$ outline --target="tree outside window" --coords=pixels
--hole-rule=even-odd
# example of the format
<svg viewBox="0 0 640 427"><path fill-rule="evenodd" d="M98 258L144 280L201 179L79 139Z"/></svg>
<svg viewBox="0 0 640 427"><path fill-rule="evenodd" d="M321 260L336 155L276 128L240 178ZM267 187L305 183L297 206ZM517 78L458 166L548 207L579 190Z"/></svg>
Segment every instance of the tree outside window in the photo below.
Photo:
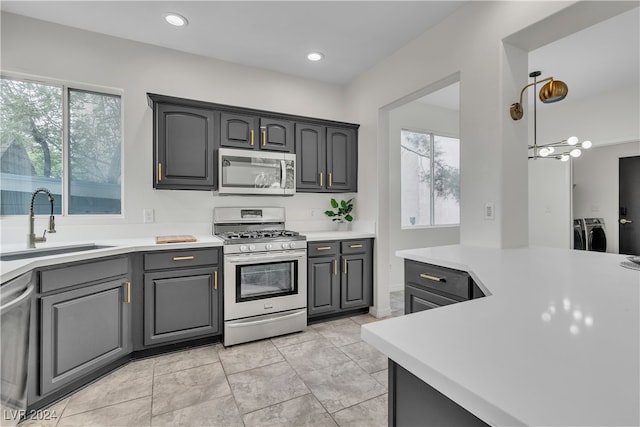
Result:
<svg viewBox="0 0 640 427"><path fill-rule="evenodd" d="M460 210L459 161L459 139L425 132L401 130L401 228L420 226L454 225L459 224Z"/></svg>

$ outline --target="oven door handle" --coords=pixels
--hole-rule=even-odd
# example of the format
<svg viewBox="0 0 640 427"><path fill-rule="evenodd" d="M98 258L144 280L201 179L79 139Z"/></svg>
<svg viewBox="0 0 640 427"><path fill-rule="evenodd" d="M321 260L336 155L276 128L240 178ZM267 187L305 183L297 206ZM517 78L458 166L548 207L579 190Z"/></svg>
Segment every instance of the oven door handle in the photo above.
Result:
<svg viewBox="0 0 640 427"><path fill-rule="evenodd" d="M278 321L291 318L296 317L303 315L306 316L306 309L303 309L294 313L288 314L280 317L251 321L242 322L234 323L228 323L224 326L227 328L238 328L263 324L267 323L271 323L275 320L279 320Z"/></svg>
<svg viewBox="0 0 640 427"><path fill-rule="evenodd" d="M246 256L225 256L224 262L228 263L235 264L249 263L253 263L257 261L260 263L263 263L277 261L283 261L306 260L306 251L297 251L295 252L291 251L286 253L282 253L275 255L262 254L258 256L250 256L256 254L249 254Z"/></svg>

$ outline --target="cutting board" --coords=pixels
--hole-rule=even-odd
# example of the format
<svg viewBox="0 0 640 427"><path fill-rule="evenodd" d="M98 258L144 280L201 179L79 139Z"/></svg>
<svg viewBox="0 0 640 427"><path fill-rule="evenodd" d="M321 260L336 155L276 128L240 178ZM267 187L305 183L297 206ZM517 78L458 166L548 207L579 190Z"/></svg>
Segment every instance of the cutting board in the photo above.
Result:
<svg viewBox="0 0 640 427"><path fill-rule="evenodd" d="M197 241L195 237L191 235L167 235L165 236L156 236L156 244L176 243L185 242L195 242Z"/></svg>

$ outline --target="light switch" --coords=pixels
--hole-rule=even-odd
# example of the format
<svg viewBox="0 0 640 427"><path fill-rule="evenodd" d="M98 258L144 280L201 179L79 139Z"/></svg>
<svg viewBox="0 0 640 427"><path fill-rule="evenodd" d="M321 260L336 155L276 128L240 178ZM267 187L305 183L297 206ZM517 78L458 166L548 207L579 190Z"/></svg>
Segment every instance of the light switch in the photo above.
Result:
<svg viewBox="0 0 640 427"><path fill-rule="evenodd" d="M495 218L495 204L492 202L487 202L486 204L485 202L484 213L484 219L487 220L494 220Z"/></svg>
<svg viewBox="0 0 640 427"><path fill-rule="evenodd" d="M154 209L143 209L143 223L154 223L155 221Z"/></svg>

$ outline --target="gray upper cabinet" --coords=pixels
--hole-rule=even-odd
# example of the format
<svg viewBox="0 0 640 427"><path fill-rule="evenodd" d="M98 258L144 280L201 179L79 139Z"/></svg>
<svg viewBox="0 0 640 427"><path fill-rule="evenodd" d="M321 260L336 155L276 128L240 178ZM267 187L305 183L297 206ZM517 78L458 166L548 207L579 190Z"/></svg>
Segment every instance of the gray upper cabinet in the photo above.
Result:
<svg viewBox="0 0 640 427"><path fill-rule="evenodd" d="M294 152L294 125L291 121L239 114L227 112L222 112L221 117L221 138L220 145L223 147L249 149L256 149L272 151Z"/></svg>
<svg viewBox="0 0 640 427"><path fill-rule="evenodd" d="M310 191L315 192L323 190L326 177L326 127L301 123L296 123L296 128L295 147L297 167L296 175L297 175L296 191L300 192L305 191Z"/></svg>
<svg viewBox="0 0 640 427"><path fill-rule="evenodd" d="M344 128L326 127L303 123L296 123L297 187L297 192L357 192L357 131L353 128Z"/></svg>
<svg viewBox="0 0 640 427"><path fill-rule="evenodd" d="M216 164L214 151L218 113L210 110L194 107L154 102L154 129L155 153L154 187L158 189L185 189L208 190L215 189L216 179Z"/></svg>
<svg viewBox="0 0 640 427"><path fill-rule="evenodd" d="M326 190L340 192L357 192L357 146L356 133L354 129L331 128L327 128L327 185Z"/></svg>

